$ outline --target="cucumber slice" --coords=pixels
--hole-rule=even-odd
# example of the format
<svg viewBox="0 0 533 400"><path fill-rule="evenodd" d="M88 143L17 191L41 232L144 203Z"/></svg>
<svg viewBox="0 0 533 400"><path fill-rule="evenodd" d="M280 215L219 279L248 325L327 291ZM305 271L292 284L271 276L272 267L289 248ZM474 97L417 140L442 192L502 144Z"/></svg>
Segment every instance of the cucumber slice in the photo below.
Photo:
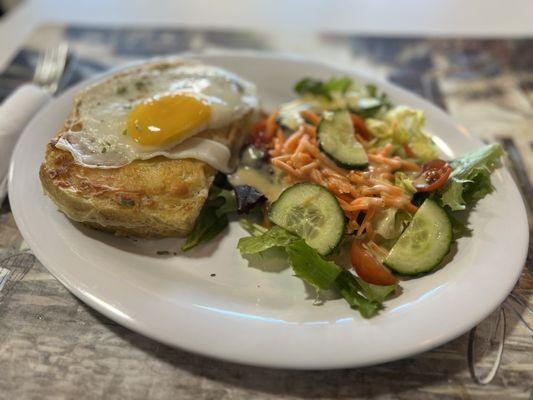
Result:
<svg viewBox="0 0 533 400"><path fill-rule="evenodd" d="M449 252L452 240L452 226L449 218L445 211L434 201L427 199L417 211L409 225L401 235L385 259L384 264L399 273L407 275L415 275L427 272L439 265L442 260Z"/></svg>
<svg viewBox="0 0 533 400"><path fill-rule="evenodd" d="M324 112L322 119L317 128L319 145L321 150L338 165L343 168L350 169L362 169L366 168L368 164L368 160L366 152L362 145L355 139L355 133L349 112L346 110L338 110L330 112Z"/></svg>
<svg viewBox="0 0 533 400"><path fill-rule="evenodd" d="M301 237L310 246L317 250L320 254L325 255L333 251L340 242L345 231L345 216L337 200L331 193L321 186L310 183L298 183L284 190L280 196L271 206L269 217L273 223Z"/></svg>

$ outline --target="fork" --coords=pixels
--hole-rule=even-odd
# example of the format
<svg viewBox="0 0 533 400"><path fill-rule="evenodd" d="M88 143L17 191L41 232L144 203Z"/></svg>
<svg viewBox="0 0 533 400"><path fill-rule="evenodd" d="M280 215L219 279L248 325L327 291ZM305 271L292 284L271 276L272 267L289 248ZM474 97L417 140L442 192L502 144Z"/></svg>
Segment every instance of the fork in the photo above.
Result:
<svg viewBox="0 0 533 400"><path fill-rule="evenodd" d="M13 92L0 106L0 205L7 192L7 172L12 151L20 134L29 121L44 104L57 92L68 59L68 45L65 41L49 48L39 56L33 78L32 83L23 85Z"/></svg>

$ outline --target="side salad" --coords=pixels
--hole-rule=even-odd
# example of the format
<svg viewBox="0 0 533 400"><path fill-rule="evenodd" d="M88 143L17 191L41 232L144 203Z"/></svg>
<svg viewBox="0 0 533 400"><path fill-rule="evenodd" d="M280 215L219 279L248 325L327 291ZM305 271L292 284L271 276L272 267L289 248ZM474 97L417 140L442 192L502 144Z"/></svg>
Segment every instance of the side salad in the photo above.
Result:
<svg viewBox="0 0 533 400"><path fill-rule="evenodd" d="M373 317L382 307L383 301L397 290L400 276L421 276L441 266L455 239L470 232L457 216L493 190L490 179L491 172L498 166L503 153L499 145L491 144L450 161L441 160L431 137L425 130L424 111L394 104L373 85L360 86L347 77L334 77L327 81L306 78L294 85L298 98L279 106L271 115L265 115L251 128L249 144L243 151L240 165L233 174L218 177L193 231L181 249L186 251L217 236L228 224L228 215L236 212L247 217L240 224L250 235L239 240L238 248L242 255L261 254L272 248L283 248L294 274L318 290L335 290L364 317ZM349 253L350 265L339 263L342 253Z"/></svg>

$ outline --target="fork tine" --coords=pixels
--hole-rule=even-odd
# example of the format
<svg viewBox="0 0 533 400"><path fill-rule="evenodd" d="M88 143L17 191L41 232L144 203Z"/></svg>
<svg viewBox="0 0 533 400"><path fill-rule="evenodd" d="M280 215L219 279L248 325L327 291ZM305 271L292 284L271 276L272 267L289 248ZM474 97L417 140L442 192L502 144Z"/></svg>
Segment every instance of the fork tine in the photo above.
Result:
<svg viewBox="0 0 533 400"><path fill-rule="evenodd" d="M59 59L61 63L66 63L66 59L67 61L69 47L67 42L61 42L58 47L58 53Z"/></svg>
<svg viewBox="0 0 533 400"><path fill-rule="evenodd" d="M57 58L57 47L54 47L50 49L49 56L49 60L46 79L46 85L49 90L52 90L52 84L54 79L55 71L55 65Z"/></svg>
<svg viewBox="0 0 533 400"><path fill-rule="evenodd" d="M50 55L50 62L49 66L48 85L50 89L52 86L56 75L57 65L56 65L58 61L58 49L57 47L53 47L51 52Z"/></svg>
<svg viewBox="0 0 533 400"><path fill-rule="evenodd" d="M54 49L50 48L45 51L41 77L41 81L39 83L46 88L48 88L48 83L50 78L50 74L53 60L53 55Z"/></svg>
<svg viewBox="0 0 533 400"><path fill-rule="evenodd" d="M33 80L35 83L39 83L42 79L43 74L44 62L44 57L45 57L44 53L40 53L37 61L34 73Z"/></svg>
<svg viewBox="0 0 533 400"><path fill-rule="evenodd" d="M62 41L59 45L49 48L42 54L40 56L37 63L33 79L34 83L39 85L52 92L57 91L66 63L68 56L68 44Z"/></svg>
<svg viewBox="0 0 533 400"><path fill-rule="evenodd" d="M54 66L54 70L52 82L51 81L52 87L52 91L57 91L62 75L66 65L68 54L68 46L66 42L61 42L56 49Z"/></svg>

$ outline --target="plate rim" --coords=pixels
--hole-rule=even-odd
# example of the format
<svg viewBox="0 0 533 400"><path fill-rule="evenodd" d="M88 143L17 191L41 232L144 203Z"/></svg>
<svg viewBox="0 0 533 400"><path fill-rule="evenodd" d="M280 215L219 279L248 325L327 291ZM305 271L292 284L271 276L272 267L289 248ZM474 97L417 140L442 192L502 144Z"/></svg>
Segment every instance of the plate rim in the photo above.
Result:
<svg viewBox="0 0 533 400"><path fill-rule="evenodd" d="M264 367L290 369L333 369L351 367L359 367L397 360L423 352L447 342L463 334L476 325L496 309L512 290L522 271L523 267L514 276L501 299L494 302L495 306L489 309L476 320L465 323L455 332L399 352L392 356L386 355L361 362L357 360L341 363L333 361L302 365L297 362L262 362L256 359L234 357L182 346L158 335L137 321L126 318L119 312L108 307L104 307L98 300L72 282L65 278L63 274L54 267L48 255L37 244L29 232L30 227L26 223L22 216L22 212L14 201L11 206L14 218L21 234L43 266L73 294L88 305L107 317L132 330L155 340L180 349L205 356L232 362ZM209 52L188 52L176 54L177 58L197 58L204 60L213 57L232 57L271 58L315 64L344 72L392 86L402 94L422 102L431 112L443 117L456 126L462 126L454 118L443 110L418 95L380 77L374 76L366 71L348 67L296 54L247 50L242 51L236 50L227 51L218 50ZM96 82L106 76L136 64L141 64L151 59L149 59L130 62L96 75L75 85L62 93L60 97ZM15 169L16 155L20 153L22 138L32 134L25 128L18 141L11 158L8 179L9 193L14 193L15 184ZM526 245L522 248L521 264L523 265L527 255L527 245L529 234L526 221L523 225L524 231L522 235ZM28 122L27 126L41 115L45 114L50 104L58 99L54 98L52 102L46 105ZM469 139L477 143L481 143L477 137L469 133ZM502 167L502 171L506 178L511 179L507 170ZM523 200L521 200L521 213L526 216ZM514 190L519 193L516 184L512 181Z"/></svg>

